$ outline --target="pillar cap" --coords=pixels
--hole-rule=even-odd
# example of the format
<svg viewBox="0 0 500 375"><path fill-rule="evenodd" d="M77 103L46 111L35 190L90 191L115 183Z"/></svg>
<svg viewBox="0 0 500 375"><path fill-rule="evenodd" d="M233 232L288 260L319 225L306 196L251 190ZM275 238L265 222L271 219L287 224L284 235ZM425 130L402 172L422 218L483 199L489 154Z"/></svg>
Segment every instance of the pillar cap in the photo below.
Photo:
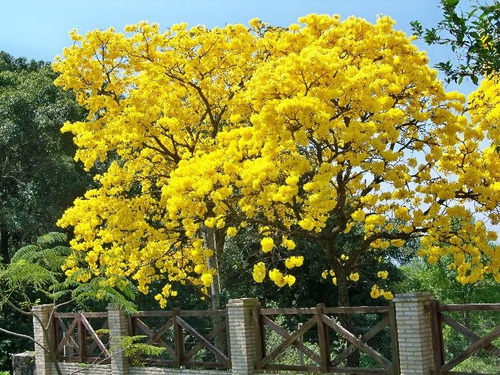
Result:
<svg viewBox="0 0 500 375"><path fill-rule="evenodd" d="M55 307L55 305L53 304L42 304L40 305L36 305L32 307L32 311L40 312L41 311L53 310Z"/></svg>
<svg viewBox="0 0 500 375"><path fill-rule="evenodd" d="M435 300L435 298L432 293L428 292L414 292L412 293L408 293L396 294L394 300L395 303L408 302L428 301Z"/></svg>
<svg viewBox="0 0 500 375"><path fill-rule="evenodd" d="M259 299L257 298L240 298L238 299L230 299L228 302L227 306L235 307L236 306L251 306L255 305L259 303Z"/></svg>

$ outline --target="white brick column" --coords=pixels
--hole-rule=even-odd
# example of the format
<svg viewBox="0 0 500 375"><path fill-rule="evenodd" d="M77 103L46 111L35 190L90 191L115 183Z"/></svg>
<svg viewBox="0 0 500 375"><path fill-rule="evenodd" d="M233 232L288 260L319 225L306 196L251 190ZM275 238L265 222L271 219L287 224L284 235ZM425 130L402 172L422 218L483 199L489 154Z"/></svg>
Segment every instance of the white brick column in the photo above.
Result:
<svg viewBox="0 0 500 375"><path fill-rule="evenodd" d="M256 348L255 327L252 314L253 307L261 303L255 298L244 298L242 299L233 299L229 301L227 305L228 311L228 319L230 343L232 370L232 375L247 375L256 374Z"/></svg>
<svg viewBox="0 0 500 375"><path fill-rule="evenodd" d="M129 335L129 317L125 312L119 309L115 305L111 304L107 307L108 313L108 325L111 341L110 350L112 355L111 358L111 375L129 375L130 371L130 366L128 358L124 354L122 347L122 338Z"/></svg>
<svg viewBox="0 0 500 375"><path fill-rule="evenodd" d="M396 295L394 300L396 312L397 328L399 347L400 371L400 375L429 375L433 369L434 365L432 334L432 318L429 307L435 300L433 296L429 293L414 293L400 294Z"/></svg>
<svg viewBox="0 0 500 375"><path fill-rule="evenodd" d="M33 307L32 311L34 315L33 318L33 328L35 341L42 345L47 350L44 350L39 346L35 344L35 358L36 374L41 375L51 375L51 359L49 353L46 351L53 349L54 342L52 326L48 323L55 304L46 304L44 305L38 305ZM46 329L46 335L43 333Z"/></svg>

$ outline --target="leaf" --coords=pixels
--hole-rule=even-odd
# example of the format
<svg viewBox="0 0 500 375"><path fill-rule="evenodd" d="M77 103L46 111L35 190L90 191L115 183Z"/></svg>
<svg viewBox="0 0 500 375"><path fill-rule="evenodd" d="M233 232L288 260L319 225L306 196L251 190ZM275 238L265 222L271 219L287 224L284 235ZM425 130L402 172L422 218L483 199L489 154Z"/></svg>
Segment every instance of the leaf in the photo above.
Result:
<svg viewBox="0 0 500 375"><path fill-rule="evenodd" d="M63 233L57 232L51 232L37 238L37 245L41 247L44 247L48 245L52 245L56 243L65 243L67 240L67 235Z"/></svg>
<svg viewBox="0 0 500 375"><path fill-rule="evenodd" d="M412 28L413 35L418 36L416 37L421 37L423 33L423 28L421 24L418 20L413 20L415 21L411 21L410 24Z"/></svg>
<svg viewBox="0 0 500 375"><path fill-rule="evenodd" d="M460 0L442 0L442 4L445 9L448 10L454 10L458 4Z"/></svg>
<svg viewBox="0 0 500 375"><path fill-rule="evenodd" d="M27 245L16 252L11 259L11 263L15 263L20 261L21 260L31 260L34 254L38 249L35 245Z"/></svg>

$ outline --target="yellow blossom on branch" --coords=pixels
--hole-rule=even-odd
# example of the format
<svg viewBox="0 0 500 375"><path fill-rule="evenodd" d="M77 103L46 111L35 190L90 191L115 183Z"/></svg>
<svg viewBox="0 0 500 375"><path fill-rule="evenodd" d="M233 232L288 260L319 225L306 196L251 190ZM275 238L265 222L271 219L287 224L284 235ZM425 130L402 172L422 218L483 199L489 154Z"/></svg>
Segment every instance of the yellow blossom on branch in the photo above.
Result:
<svg viewBox="0 0 500 375"><path fill-rule="evenodd" d="M252 231L266 256L279 256L280 250L293 250L304 240L326 255L328 273L344 297L351 281L357 281L362 263L382 263L390 247L402 247L413 240L421 240L418 254L431 263L449 262L461 283L473 283L486 277L500 279L500 249L491 242L497 237L474 213L482 214L492 225L500 224L500 130L500 82L497 76L489 76L467 100L461 93L446 91L425 56L388 17L381 17L373 24L361 19L311 14L287 28L275 28L253 19L250 26L234 25L211 29L178 24L161 32L159 25L145 22L127 26L125 35L112 29L70 34L74 42L52 65L59 74L55 84L73 91L88 115L85 121L64 124L62 131L73 134L77 150L75 158L87 168L100 167L94 187L74 202L59 221L61 227L72 227L75 235L71 245L86 263L83 267L69 257L64 270L85 280L99 274L111 280L116 276L132 278L144 294L152 283L191 283L205 293L213 280L213 270L206 268L210 257L224 256L223 237L234 237L241 228ZM295 278L274 268L267 273L277 286L294 285ZM267 277L265 263L258 262L253 269L253 278L260 283ZM291 271L306 261L299 257L286 258L284 267ZM168 288L156 296L162 307L173 294ZM391 293L374 287L371 296L392 299ZM347 238L360 246L347 249L340 246ZM377 277L386 279L386 271L381 270Z"/></svg>

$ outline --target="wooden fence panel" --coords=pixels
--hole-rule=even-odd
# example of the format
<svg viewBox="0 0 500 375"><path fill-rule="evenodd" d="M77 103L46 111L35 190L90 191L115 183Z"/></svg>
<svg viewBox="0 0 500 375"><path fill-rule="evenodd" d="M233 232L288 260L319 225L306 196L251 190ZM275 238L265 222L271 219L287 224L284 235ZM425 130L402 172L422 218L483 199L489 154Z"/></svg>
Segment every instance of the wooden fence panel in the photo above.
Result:
<svg viewBox="0 0 500 375"><path fill-rule="evenodd" d="M435 347L442 348L441 358L436 358L436 364L439 374L453 374L457 375L488 374L498 373L500 365L500 304L436 305L437 314L433 315L438 332L434 334ZM490 317L485 318L487 312Z"/></svg>
<svg viewBox="0 0 500 375"><path fill-rule="evenodd" d="M132 317L132 335L139 335L143 334L147 336L147 343L165 348L166 352L162 356L153 358L142 356L140 361L157 365L181 367L196 367L226 369L231 368L227 323L227 310L207 311L188 311L176 309L169 312L140 312Z"/></svg>
<svg viewBox="0 0 500 375"><path fill-rule="evenodd" d="M107 332L108 324L107 313L103 313L53 313L53 319L54 335L55 339L54 346L56 355L61 361L89 363L91 362L110 363L109 348L109 333Z"/></svg>
<svg viewBox="0 0 500 375"><path fill-rule="evenodd" d="M286 309L255 309L253 313L256 328L257 370L280 371L329 372L344 373L373 374L395 374L399 372L397 348L394 307L367 307L345 308L327 308L323 305L319 305L314 308ZM376 321L361 334L347 331L334 315L359 313L366 314L381 317ZM392 343L393 350L384 354L373 348L368 342L382 335ZM346 360L355 353L361 353L377 364L373 367L369 367L360 363L356 367L352 367ZM298 328L293 330L291 323L299 320ZM291 351L292 347L298 355ZM386 342L383 346L388 347Z"/></svg>

